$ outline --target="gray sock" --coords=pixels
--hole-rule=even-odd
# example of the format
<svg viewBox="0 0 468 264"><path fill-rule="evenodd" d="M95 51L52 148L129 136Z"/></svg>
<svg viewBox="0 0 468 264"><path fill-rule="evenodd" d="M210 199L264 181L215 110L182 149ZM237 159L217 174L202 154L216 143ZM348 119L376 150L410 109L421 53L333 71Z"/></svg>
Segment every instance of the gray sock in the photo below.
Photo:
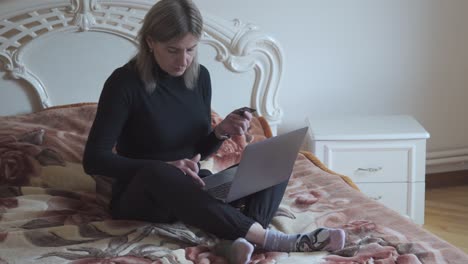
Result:
<svg viewBox="0 0 468 264"><path fill-rule="evenodd" d="M234 241L223 241L216 245L215 249L215 253L226 258L230 264L247 264L250 260L252 254L254 250L254 246L249 242L243 238L239 238Z"/></svg>
<svg viewBox="0 0 468 264"><path fill-rule="evenodd" d="M268 229L266 232L263 248L269 251L290 252L304 252L319 251L323 250L328 251L334 251L342 249L344 247L345 235L344 231L340 229L319 228L309 233L301 234L287 234L274 230Z"/></svg>

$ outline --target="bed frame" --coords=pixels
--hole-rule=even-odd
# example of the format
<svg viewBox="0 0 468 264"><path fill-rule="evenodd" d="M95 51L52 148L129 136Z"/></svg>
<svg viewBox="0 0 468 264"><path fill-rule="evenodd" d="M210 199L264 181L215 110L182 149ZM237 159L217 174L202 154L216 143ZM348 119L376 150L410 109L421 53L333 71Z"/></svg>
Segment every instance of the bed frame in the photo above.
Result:
<svg viewBox="0 0 468 264"><path fill-rule="evenodd" d="M155 1L132 0L68 0L31 1L18 0L1 3L0 14L0 59L3 63L2 72L6 86L10 86L13 79L32 99L27 100L30 105L19 104L0 111L0 115L5 115L29 112L61 104L89 101L96 102L103 83L112 70L123 64L134 54L137 44L135 39L145 14ZM283 57L282 49L276 40L259 30L255 25L236 19L229 21L204 13L204 29L200 51L200 62L208 67L212 74L213 84L213 108L221 114L227 114L235 107L247 105L257 109L258 115L265 117L275 134L284 114L278 103L279 86L282 73ZM96 61L103 51L102 46L116 56L120 56L118 60L107 59ZM12 92L3 87L0 91L1 101L14 100ZM67 63L67 56L73 55L68 66L64 67L53 61L57 60ZM234 82L242 78L241 75L251 76L250 80ZM86 69L93 73L85 73L82 69ZM220 99L231 103L219 103ZM64 48L68 44L73 50ZM39 102L34 108L34 100ZM220 72L223 67L227 72Z"/></svg>

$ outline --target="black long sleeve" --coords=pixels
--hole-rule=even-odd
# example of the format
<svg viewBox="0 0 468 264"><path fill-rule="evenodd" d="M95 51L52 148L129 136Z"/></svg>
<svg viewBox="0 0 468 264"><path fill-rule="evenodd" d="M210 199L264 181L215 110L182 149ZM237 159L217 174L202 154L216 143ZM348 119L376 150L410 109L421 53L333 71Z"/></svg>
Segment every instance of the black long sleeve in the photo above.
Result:
<svg viewBox="0 0 468 264"><path fill-rule="evenodd" d="M205 67L201 66L197 85L192 89L187 89L182 78L166 76L161 78L155 91L149 95L145 90L133 65L129 63L113 72L106 82L101 94L95 119L89 135L84 154L83 163L85 171L89 174L98 174L121 180L127 180L143 167L152 163L170 161L186 158L190 158L199 153L205 158L218 149L222 142L218 140L211 130L211 83L209 74Z"/></svg>

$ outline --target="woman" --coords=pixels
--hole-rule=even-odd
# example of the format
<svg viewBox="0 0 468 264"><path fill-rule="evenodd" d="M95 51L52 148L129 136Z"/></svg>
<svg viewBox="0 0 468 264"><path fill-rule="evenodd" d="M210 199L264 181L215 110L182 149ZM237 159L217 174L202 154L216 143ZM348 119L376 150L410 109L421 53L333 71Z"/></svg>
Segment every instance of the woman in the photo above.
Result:
<svg viewBox="0 0 468 264"><path fill-rule="evenodd" d="M252 243L267 250L284 251L336 250L343 248L344 234L342 230L319 229L307 234L288 235L272 230L266 230L278 207L286 187L287 181L245 198L246 207L242 212L230 205L218 201L202 190L203 182L200 178L198 162L216 151L228 135L243 135L249 127L252 116L248 111L240 115L234 110L212 131L210 126L211 96L211 84L208 70L197 63L197 46L201 37L203 24L200 12L190 0L162 0L153 6L146 16L138 37L140 45L138 53L130 62L114 71L106 81L100 97L96 117L90 132L84 155L84 167L87 173L109 176L115 179L110 208L115 219L131 219L165 223L179 220L212 233L221 238L235 241L225 251L232 262L243 263L248 261L253 250Z"/></svg>

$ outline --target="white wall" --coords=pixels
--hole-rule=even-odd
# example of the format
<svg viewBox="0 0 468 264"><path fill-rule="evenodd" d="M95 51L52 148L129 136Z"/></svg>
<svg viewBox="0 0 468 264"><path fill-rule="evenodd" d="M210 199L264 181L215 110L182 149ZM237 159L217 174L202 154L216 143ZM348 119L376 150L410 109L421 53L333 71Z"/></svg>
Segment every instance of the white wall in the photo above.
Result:
<svg viewBox="0 0 468 264"><path fill-rule="evenodd" d="M285 59L279 102L285 112L284 121L279 129L280 133L304 123L305 118L331 115L406 114L414 115L432 135L428 142L429 164L436 170L452 170L468 167L468 33L468 1L460 0L358 0L348 1L326 0L300 0L288 1L266 0L194 0L203 11L222 18L238 18L245 22L252 22L277 39L283 48ZM19 84L0 75L0 86L2 93L2 107L11 108L18 104L32 105L32 111L39 107L37 100L23 84ZM7 12L9 6L17 6L18 0L0 0L2 5L0 13ZM22 102L7 99L19 96ZM24 0L31 3L37 0ZM216 86L213 91L216 98Z"/></svg>
<svg viewBox="0 0 468 264"><path fill-rule="evenodd" d="M201 9L224 18L239 18L246 22L253 22L265 31L271 33L283 46L285 57L284 72L279 99L285 114L285 120L280 130L286 130L308 117L349 114L365 115L370 114L411 114L432 134L428 142L429 162L432 166L432 171L465 168L468 159L468 1L404 0L381 1L371 0L338 1L298 0L290 1L250 0L195 0Z"/></svg>

